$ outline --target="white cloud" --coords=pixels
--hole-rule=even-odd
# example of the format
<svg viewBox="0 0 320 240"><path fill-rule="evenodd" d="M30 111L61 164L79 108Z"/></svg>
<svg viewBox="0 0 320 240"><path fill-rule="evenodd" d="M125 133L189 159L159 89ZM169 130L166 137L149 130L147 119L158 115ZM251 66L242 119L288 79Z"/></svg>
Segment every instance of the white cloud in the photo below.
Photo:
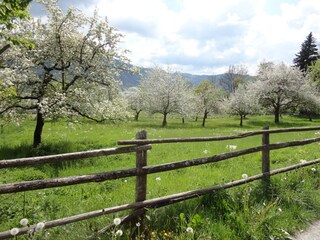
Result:
<svg viewBox="0 0 320 240"><path fill-rule="evenodd" d="M320 6L316 0L284 0L280 1L258 0L226 0L220 1L202 0L95 0L92 5L88 5L89 1L77 7L91 14L96 7L101 16L107 16L110 24L125 34L123 46L131 51L129 57L134 64L149 67L155 64L171 64L184 71L192 73L206 74L221 73L227 70L230 64L240 64L247 65L250 69L250 73L254 75L257 64L264 59L278 62L283 61L291 64L295 54L299 51L301 43L305 40L306 36L312 31L315 37L320 41Z"/></svg>

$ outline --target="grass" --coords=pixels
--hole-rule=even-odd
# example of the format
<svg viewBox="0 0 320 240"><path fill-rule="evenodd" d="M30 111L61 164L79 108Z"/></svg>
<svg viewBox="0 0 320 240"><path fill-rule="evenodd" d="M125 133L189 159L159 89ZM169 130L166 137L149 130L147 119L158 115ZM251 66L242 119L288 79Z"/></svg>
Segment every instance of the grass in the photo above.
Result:
<svg viewBox="0 0 320 240"><path fill-rule="evenodd" d="M146 234L155 239L284 239L320 215L320 180L319 171L312 171L308 168L272 177L272 196L268 198L262 194L260 183L256 181L245 186L209 194L205 196L179 203L159 209L148 210ZM37 150L31 147L34 124L33 120L26 120L18 126L11 124L5 126L0 142L0 159L4 159L79 151L116 146L117 140L134 139L136 132L145 129L148 133L148 138L191 137L232 135L247 131L262 129L266 124L273 128L315 126L320 125L318 120L310 122L302 118L284 116L280 125L274 125L272 116L251 117L244 122L244 126L240 128L238 119L229 117L208 119L206 127L201 127L201 122L188 121L184 124L177 118L170 118L166 128L161 127L161 118L144 116L138 122L130 121L115 123L98 124L88 121L72 121L46 122L43 134L43 143ZM20 225L19 221L24 217L28 218L31 224L127 203L134 201L135 178L129 178L99 183L93 183L21 193L0 195L0 232ZM226 161L167 172L148 175L148 199L184 191L192 190L238 179L245 173L251 176L261 172L261 155L257 153L236 158ZM21 181L87 174L119 169L135 168L135 154L121 155L31 167L0 170L0 184ZM261 145L261 135L243 139L205 143L182 143L153 145L148 154L148 165L152 165L207 156L228 151L225 145L235 145L240 149ZM118 213L51 229L30 237L37 240L49 233L52 239L79 239L79 236L90 236L100 229L112 223L112 218L124 216L125 213ZM302 159L308 160L318 158L319 143L305 146L271 151L271 168L273 169L298 163ZM276 134L271 135L270 143L289 141L315 137L315 131L307 132ZM97 236L96 239L111 239L111 233ZM127 230L121 227L125 231L122 239L129 239ZM188 226L194 230L193 234L185 232ZM319 165L313 167L319 169Z"/></svg>

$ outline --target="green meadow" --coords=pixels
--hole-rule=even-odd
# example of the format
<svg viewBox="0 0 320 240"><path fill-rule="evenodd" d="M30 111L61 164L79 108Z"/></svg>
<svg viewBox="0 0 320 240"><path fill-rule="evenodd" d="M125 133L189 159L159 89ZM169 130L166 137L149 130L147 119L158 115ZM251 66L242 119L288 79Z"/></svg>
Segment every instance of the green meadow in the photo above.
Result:
<svg viewBox="0 0 320 240"><path fill-rule="evenodd" d="M137 239L286 239L320 216L320 164L271 177L271 197L263 194L260 181L227 190L215 192L194 199L157 209L147 210L146 228L137 235ZM8 159L80 151L103 148L116 147L118 140L134 139L137 131L146 130L150 139L159 138L180 138L234 135L248 131L258 130L267 125L272 129L276 128L320 126L320 119L311 122L304 118L283 116L279 125L274 125L272 116L250 116L244 122L244 126L239 128L239 119L231 117L220 117L208 119L204 128L200 123L188 118L183 125L178 117L169 118L167 127L161 128L161 116L144 116L138 121L128 121L99 124L81 119L50 121L45 122L43 134L43 143L36 149L32 148L32 139L35 123L34 119L26 119L18 124L12 123L4 125L0 140L0 159ZM134 202L135 194L135 177L116 180L11 194L0 195L0 232L19 226L19 221L23 218L27 218L30 224L52 220L112 206ZM207 187L242 178L243 173L249 176L261 173L261 153L255 153L215 163L148 175L147 199ZM0 170L0 184L22 181L96 173L135 167L135 153L126 154L35 166ZM161 144L153 145L148 154L148 165L152 165L209 156L229 151L227 145L236 145L238 150L261 145L261 135L242 139L214 142ZM111 232L97 234L98 230L113 223L113 218L126 216L129 212L121 212L54 228L24 236L17 236L18 239L105 239L132 239L129 229L124 226L119 226ZM320 158L319 143L271 151L271 169L292 165L304 160ZM293 133L271 134L270 143L298 140L320 136L319 131ZM122 236L115 236L115 232L120 229L124 232Z"/></svg>

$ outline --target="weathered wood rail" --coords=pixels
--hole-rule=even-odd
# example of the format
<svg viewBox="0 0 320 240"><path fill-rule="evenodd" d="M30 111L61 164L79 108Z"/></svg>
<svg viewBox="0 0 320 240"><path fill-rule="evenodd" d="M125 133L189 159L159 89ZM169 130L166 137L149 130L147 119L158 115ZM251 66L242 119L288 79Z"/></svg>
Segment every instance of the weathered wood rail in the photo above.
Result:
<svg viewBox="0 0 320 240"><path fill-rule="evenodd" d="M307 128L294 128L268 130L270 129L266 128L262 130L247 132L242 134L230 136L198 138L178 138L156 139L147 139L147 133L144 131L137 133L136 140L125 140L118 141L118 145L134 145L132 146L104 149L73 153L62 154L40 157L26 158L7 160L0 160L0 168L4 168L21 167L36 164L50 163L82 159L92 157L106 156L125 153L136 152L136 168L112 171L93 174L68 177L29 181L6 184L0 184L0 194L4 194L56 187L59 187L92 182L99 182L128 177L136 176L136 195L134 203L111 207L54 220L45 222L45 228L50 228L88 219L106 214L113 213L130 209L134 210L133 214L123 219L127 221L132 220L132 216L140 216L140 222L143 218L145 208L153 208L175 203L199 196L214 191L221 189L226 189L262 179L264 183L266 194L267 194L270 176L290 171L296 169L320 163L320 158L302 163L270 171L270 151L273 150L303 145L320 142L320 137L294 141L272 144L269 143L269 135L276 133L296 132L305 131L313 131L320 130L320 127L309 127ZM257 175L223 184L201 189L179 193L152 199L146 199L147 187L147 175L153 173L176 170L183 168L216 162L257 152L262 152L262 173ZM216 141L229 140L249 137L262 134L262 145L241 150L229 152L207 157L150 166L147 165L147 150L151 150L151 144L174 143ZM19 228L18 235L25 234L35 229L36 225L30 225L32 226ZM12 237L9 230L0 233L0 239L4 239ZM104 232L103 228L100 232Z"/></svg>

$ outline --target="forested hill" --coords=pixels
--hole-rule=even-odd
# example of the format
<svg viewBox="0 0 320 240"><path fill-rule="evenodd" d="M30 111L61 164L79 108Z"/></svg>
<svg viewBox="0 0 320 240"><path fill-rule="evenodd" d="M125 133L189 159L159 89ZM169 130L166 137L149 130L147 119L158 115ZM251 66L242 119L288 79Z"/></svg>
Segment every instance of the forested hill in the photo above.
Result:
<svg viewBox="0 0 320 240"><path fill-rule="evenodd" d="M140 81L142 76L146 75L146 74L150 68L142 68L141 66L140 70L140 74L132 74L129 72L123 72L120 77L123 84L122 88L125 89L138 85ZM187 73L182 73L183 78L187 80L192 82L194 85L198 85L202 80L209 80L217 84L224 74L212 75L195 75Z"/></svg>

